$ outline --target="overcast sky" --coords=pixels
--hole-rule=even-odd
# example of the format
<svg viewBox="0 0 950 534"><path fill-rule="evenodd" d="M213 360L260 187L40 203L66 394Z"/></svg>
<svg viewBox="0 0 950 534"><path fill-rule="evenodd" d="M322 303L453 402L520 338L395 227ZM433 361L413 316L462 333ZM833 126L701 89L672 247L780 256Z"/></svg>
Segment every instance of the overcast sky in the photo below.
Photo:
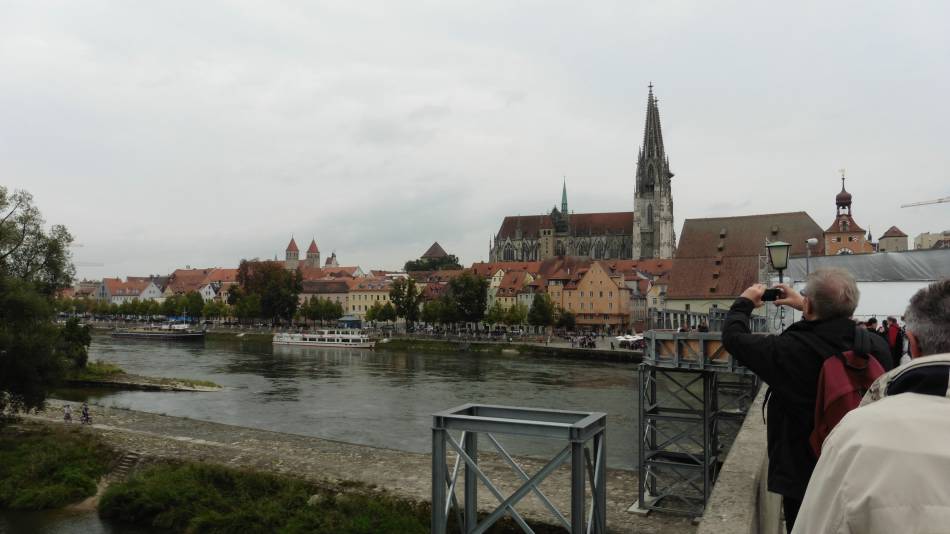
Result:
<svg viewBox="0 0 950 534"><path fill-rule="evenodd" d="M805 210L824 228L832 223L840 168L846 168L857 222L877 235L893 224L910 234L950 229L950 204L900 209L899 204L950 196L950 9L945 2L676 2L431 1L251 2L0 1L0 184L30 190L49 223L67 224L82 247L74 249L81 277L166 273L180 266L236 266L241 258L281 256L292 234L303 250L314 236L324 256L335 250L343 264L396 269L437 240L466 264L487 259L489 240L506 214L541 214L560 201L561 178L566 176L572 211L631 211L637 148L641 144L648 82L654 82L673 179L676 229L688 218Z"/></svg>

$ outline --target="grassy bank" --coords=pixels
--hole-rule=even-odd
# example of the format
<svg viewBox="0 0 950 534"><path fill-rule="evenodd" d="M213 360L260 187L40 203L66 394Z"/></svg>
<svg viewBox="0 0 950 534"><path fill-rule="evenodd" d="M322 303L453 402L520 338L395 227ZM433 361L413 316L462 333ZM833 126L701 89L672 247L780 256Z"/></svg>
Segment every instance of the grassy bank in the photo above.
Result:
<svg viewBox="0 0 950 534"><path fill-rule="evenodd" d="M158 389L162 387L173 388L199 388L220 389L219 385L211 381L179 378L147 377L127 374L122 368L112 363L99 360L92 362L88 362L84 368L71 370L66 377L66 382L71 384L84 386L89 385L103 385L101 386L135 389L149 389L153 387Z"/></svg>
<svg viewBox="0 0 950 534"><path fill-rule="evenodd" d="M430 508L428 504L400 499L350 483L333 489L293 478L197 463L156 464L138 473L126 482L110 486L100 501L99 512L101 517L145 527L154 527L179 532L231 533L235 532L258 533L409 534L429 532ZM507 518L488 530L494 534L508 534L522 531ZM562 532L556 528L545 525L533 525L539 533Z"/></svg>
<svg viewBox="0 0 950 534"><path fill-rule="evenodd" d="M107 472L114 453L91 435L72 429L27 426L23 427L8 427L0 430L0 509L35 510L61 507L95 494L98 479Z"/></svg>

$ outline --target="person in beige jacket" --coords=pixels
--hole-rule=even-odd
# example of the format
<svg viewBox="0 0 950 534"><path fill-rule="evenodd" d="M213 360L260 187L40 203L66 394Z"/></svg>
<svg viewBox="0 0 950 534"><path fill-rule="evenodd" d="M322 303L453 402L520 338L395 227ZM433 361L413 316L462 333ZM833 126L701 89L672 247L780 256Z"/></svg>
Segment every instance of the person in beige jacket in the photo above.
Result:
<svg viewBox="0 0 950 534"><path fill-rule="evenodd" d="M918 347L912 361L881 376L869 389L860 407L847 414L826 439L819 460L808 485L793 532L799 534L852 534L935 533L950 532L950 421L950 279L923 288L912 297L906 316L908 337L915 336Z"/></svg>

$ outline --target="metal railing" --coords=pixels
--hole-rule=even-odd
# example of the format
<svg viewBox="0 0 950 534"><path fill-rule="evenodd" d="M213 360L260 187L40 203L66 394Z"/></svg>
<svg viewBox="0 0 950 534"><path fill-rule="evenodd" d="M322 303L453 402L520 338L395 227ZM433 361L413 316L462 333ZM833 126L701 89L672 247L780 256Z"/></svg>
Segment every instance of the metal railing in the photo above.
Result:
<svg viewBox="0 0 950 534"><path fill-rule="evenodd" d="M431 533L446 534L449 515L454 508L460 532L467 534L482 534L507 513L527 533L534 532L514 506L530 493L534 494L564 527L573 534L606 534L606 414L599 412L580 412L475 404L467 404L433 415L432 442L432 502ZM509 434L567 441L566 446L531 477L504 448L494 435ZM524 483L506 498L478 465L479 434L485 435L506 463ZM565 516L540 489L540 483L563 464L570 461L571 507L569 518ZM479 522L477 506L479 481L483 484L500 504ZM447 451L450 447L458 455L450 474L447 464ZM464 475L462 504L457 501L456 489L463 470ZM586 486L588 479L591 489L588 509ZM453 438L452 431L461 431L459 439Z"/></svg>

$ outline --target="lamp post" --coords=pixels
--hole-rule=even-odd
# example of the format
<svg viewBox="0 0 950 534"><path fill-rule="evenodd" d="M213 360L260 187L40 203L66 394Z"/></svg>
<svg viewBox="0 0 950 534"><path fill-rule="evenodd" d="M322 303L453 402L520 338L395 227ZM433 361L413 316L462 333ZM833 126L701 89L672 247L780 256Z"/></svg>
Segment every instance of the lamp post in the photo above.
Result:
<svg viewBox="0 0 950 534"><path fill-rule="evenodd" d="M817 238L808 238L805 243L806 245L806 278L810 273L810 256L812 247L816 246L818 242Z"/></svg>
<svg viewBox="0 0 950 534"><path fill-rule="evenodd" d="M791 245L788 243L780 241L777 241L766 244L770 265L779 272L779 282L783 284L783 271L788 267L788 257ZM784 307L780 307L780 328L784 331Z"/></svg>

